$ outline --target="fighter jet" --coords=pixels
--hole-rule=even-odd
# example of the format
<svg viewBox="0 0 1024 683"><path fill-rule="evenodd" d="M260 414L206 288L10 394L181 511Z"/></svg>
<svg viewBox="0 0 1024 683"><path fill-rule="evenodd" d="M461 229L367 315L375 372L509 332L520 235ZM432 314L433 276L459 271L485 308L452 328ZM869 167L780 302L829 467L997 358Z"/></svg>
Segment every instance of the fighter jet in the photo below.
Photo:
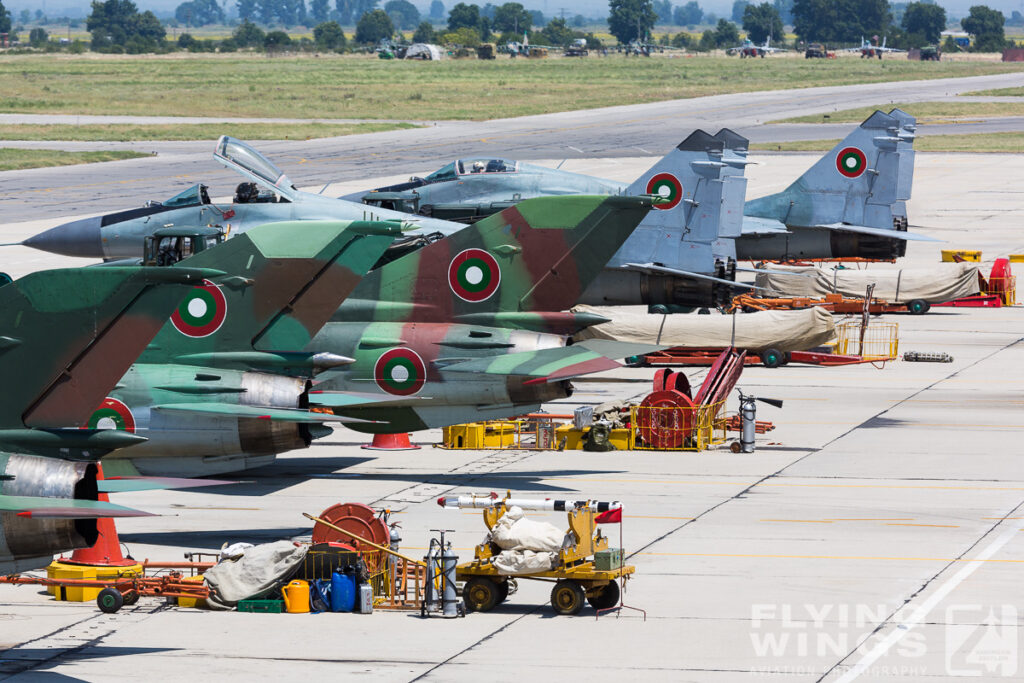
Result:
<svg viewBox="0 0 1024 683"><path fill-rule="evenodd" d="M99 501L95 459L117 449L146 442L140 435L79 427L104 394L109 391L196 282L220 274L216 271L193 269L111 268L44 270L0 286L0 361L6 389L0 401L0 525L0 570L4 575L46 566L54 554L92 545L97 539L96 518L138 516L146 513Z"/></svg>
<svg viewBox="0 0 1024 683"><path fill-rule="evenodd" d="M865 40L863 36L861 38L861 44L856 47L845 48L841 51L852 52L859 52L862 58L872 58L876 57L881 60L884 53L906 53L906 50L886 47L886 43L887 37L883 37L881 45L878 45L878 35L872 37L871 41Z"/></svg>
<svg viewBox="0 0 1024 683"><path fill-rule="evenodd" d="M731 295L733 246L726 242L739 233L737 224L728 223L741 212L745 183L741 172L747 161L736 156L723 162L723 144L698 130L628 188L613 183L517 163L515 171L491 170L503 168L501 160L487 160L481 173L472 173L475 164L452 164L450 183L439 179L450 174L442 168L436 181L425 186L451 188L449 204L480 196L489 214L528 197L569 194L664 193L667 198L649 218L604 274L599 275L583 303L669 303L694 306L711 306ZM239 234L252 225L269 221L312 219L404 220L414 222L416 238L399 246L388 258L464 228L463 224L430 216L409 217L410 206L392 206L383 201L373 208L344 199L333 199L298 191L281 171L253 148L226 136L218 142L215 158L252 181L240 185L233 203L222 207L212 203L201 185L168 201L133 210L79 220L56 227L26 240L23 244L55 253L109 259L140 257L146 237L162 230L216 226L229 234ZM652 253L653 235L672 223L673 235L665 235L657 254ZM506 188L503 203L491 201L492 179ZM633 267L650 263L660 270Z"/></svg>
<svg viewBox="0 0 1024 683"><path fill-rule="evenodd" d="M332 433L324 423L348 421L307 411L309 382L317 373L352 361L331 353L301 352L402 230L399 223L352 221L301 221L258 226L221 244L203 250L166 269L214 267L224 274L196 284L114 390L97 403L83 424L88 427L107 426L148 437L135 451L111 455L105 462L106 472L127 475L192 476L242 470L271 462L279 452L308 447L315 438ZM380 399L347 397L354 402ZM175 247L184 237L171 235ZM157 248L157 259L169 252Z"/></svg>
<svg viewBox="0 0 1024 683"><path fill-rule="evenodd" d="M857 257L891 259L905 254L907 240L933 241L907 231L908 224L905 201L909 200L913 175L915 118L896 108L888 114L875 112L788 188L777 194L747 201L743 209L742 232L731 236L725 224L720 226L724 238L735 237L736 256L742 260ZM547 185L571 186L578 175L547 169L542 182L513 179L513 174L493 175L494 182L483 185L468 174L458 174L459 162L455 162L456 178L427 176L417 187L402 191L404 207L395 196L391 200L396 208L424 211L424 207L463 205L463 215L480 215L523 198L545 194ZM727 129L714 136L725 145L707 158L721 161L725 175L735 173L727 169L747 164L747 140ZM661 225L686 243L693 233L691 226L678 223ZM708 198L687 197L687 208L709 205ZM375 204L376 190L348 196ZM625 244L622 254L630 254L634 241ZM630 191L634 188L617 187L619 192ZM692 263L679 270L694 270ZM723 211L730 205L722 199ZM636 254L630 261L642 260ZM504 161L507 166L518 162Z"/></svg>
<svg viewBox="0 0 1024 683"><path fill-rule="evenodd" d="M323 373L308 396L311 405L342 415L381 422L359 422L346 425L358 431L387 433L437 427L469 421L502 418L538 410L544 402L570 396L572 377L619 366L614 360L640 353L643 345L587 343L566 346L569 334L606 319L598 316L565 312L600 273L608 260L652 207L652 197L573 196L529 199L372 271L306 349L354 357L355 363ZM386 404L353 405L340 391L370 392L394 400Z"/></svg>
<svg viewBox="0 0 1024 683"><path fill-rule="evenodd" d="M748 38L740 45L726 49L727 54L739 54L740 58L752 57L750 58L758 57L763 58L768 54L784 51L784 48L772 47L770 34L762 45L756 45Z"/></svg>

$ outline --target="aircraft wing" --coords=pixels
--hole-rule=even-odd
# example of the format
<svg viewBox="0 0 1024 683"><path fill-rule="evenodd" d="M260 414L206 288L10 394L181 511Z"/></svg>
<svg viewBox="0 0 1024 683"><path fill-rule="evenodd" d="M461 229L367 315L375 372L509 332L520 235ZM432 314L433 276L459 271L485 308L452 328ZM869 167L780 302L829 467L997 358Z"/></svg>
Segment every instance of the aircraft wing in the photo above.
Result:
<svg viewBox="0 0 1024 683"><path fill-rule="evenodd" d="M443 371L512 376L527 376L533 378L530 383L551 382L563 380L578 376L621 367L614 359L647 354L668 347L646 344L627 343L604 340L588 340L571 346L523 352L461 362L445 367Z"/></svg>
<svg viewBox="0 0 1024 683"><path fill-rule="evenodd" d="M13 512L20 516L34 518L53 518L78 519L155 516L149 513L105 502L77 499L0 495L0 511Z"/></svg>
<svg viewBox="0 0 1024 683"><path fill-rule="evenodd" d="M852 232L860 234L912 241L935 242L943 242L943 240L905 231L898 231L890 229L863 226L841 223L820 225L814 227L825 229Z"/></svg>
<svg viewBox="0 0 1024 683"><path fill-rule="evenodd" d="M630 263L625 265L625 269L630 270L636 270L641 272L667 274L687 278L706 280L714 282L739 289L764 289L751 284L743 283L694 272L680 270L651 263L641 264Z"/></svg>
<svg viewBox="0 0 1024 683"><path fill-rule="evenodd" d="M790 232L784 223L775 219L744 215L742 222L742 235L762 235L785 234Z"/></svg>
<svg viewBox="0 0 1024 683"><path fill-rule="evenodd" d="M188 403L161 405L152 408L157 411L239 418L268 420L278 422L313 423L344 422L369 422L361 419L341 417L332 415L312 412L306 410L220 403Z"/></svg>
<svg viewBox="0 0 1024 683"><path fill-rule="evenodd" d="M323 391L314 389L309 391L309 400L311 405L320 407L341 408L349 408L375 406L386 406L390 404L400 404L407 405L412 397L407 396L395 397L384 397L379 395L353 392Z"/></svg>
<svg viewBox="0 0 1024 683"><path fill-rule="evenodd" d="M232 484L239 483L235 481L200 479L195 479L160 477L113 477L97 481L98 491L102 493L113 493L158 490L194 488Z"/></svg>

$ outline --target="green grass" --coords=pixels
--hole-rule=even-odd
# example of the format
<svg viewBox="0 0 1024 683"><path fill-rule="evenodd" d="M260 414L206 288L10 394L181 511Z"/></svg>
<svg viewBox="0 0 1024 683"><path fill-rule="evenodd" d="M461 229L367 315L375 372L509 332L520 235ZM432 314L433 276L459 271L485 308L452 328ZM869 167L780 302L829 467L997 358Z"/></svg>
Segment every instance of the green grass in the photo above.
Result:
<svg viewBox="0 0 1024 683"><path fill-rule="evenodd" d="M247 140L276 140L321 138L417 127L406 123L365 123L345 125L319 124L225 124L153 125L98 125L0 124L0 140L39 141L162 141L215 139L224 134Z"/></svg>
<svg viewBox="0 0 1024 683"><path fill-rule="evenodd" d="M921 152L964 152L987 153L1013 153L1024 147L1024 133L985 133L981 134L971 134L924 136L917 137L914 142L914 150ZM784 151L797 152L826 151L832 149L839 141L839 139L773 143L754 143L749 146L752 151Z"/></svg>
<svg viewBox="0 0 1024 683"><path fill-rule="evenodd" d="M1012 88L1008 88L987 90L962 93L965 96L1024 96L1024 87L1014 87Z"/></svg>
<svg viewBox="0 0 1024 683"><path fill-rule="evenodd" d="M861 122L876 110L888 111L894 108L899 108L916 117L919 123L927 123L952 118L1006 116L1024 116L1024 102L959 102L949 101L890 104L862 107L829 113L827 120L821 113L775 121L770 123L848 123Z"/></svg>
<svg viewBox="0 0 1024 683"><path fill-rule="evenodd" d="M0 148L0 171L19 170L33 168L71 165L119 160L146 157L152 155L130 151L96 151L70 152L57 150Z"/></svg>
<svg viewBox="0 0 1024 683"><path fill-rule="evenodd" d="M811 60L782 58L762 60L711 57L635 59L617 55L576 60L548 59L447 60L439 62L384 61L368 56L335 55L266 57L254 54L234 53L221 55L177 54L162 56L20 56L0 59L0 111L11 113L71 113L86 114L389 119L486 119L746 91L988 74L1019 71L1023 65L997 62L914 62L907 60Z"/></svg>

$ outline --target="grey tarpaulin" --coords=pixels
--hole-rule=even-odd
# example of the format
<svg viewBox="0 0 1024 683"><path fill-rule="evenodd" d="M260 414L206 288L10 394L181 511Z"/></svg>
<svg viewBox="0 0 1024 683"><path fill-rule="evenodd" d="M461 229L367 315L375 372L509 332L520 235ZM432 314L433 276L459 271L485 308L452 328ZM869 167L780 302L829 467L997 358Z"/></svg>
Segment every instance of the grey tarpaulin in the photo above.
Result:
<svg viewBox="0 0 1024 683"><path fill-rule="evenodd" d="M766 295L820 297L833 292L848 296L863 297L867 286L872 283L876 285L873 296L891 303L905 303L919 298L930 303L939 303L976 294L980 291L977 265L966 263L939 263L927 268L902 269L881 267L862 269L825 269L812 266L802 267L772 266L772 271L789 271L781 272L757 273L755 285L767 289Z"/></svg>
<svg viewBox="0 0 1024 683"><path fill-rule="evenodd" d="M246 549L240 559L222 561L204 573L205 582L212 590L207 602L214 609L231 609L241 600L261 595L283 581L303 560L307 552L307 546L283 540Z"/></svg>
<svg viewBox="0 0 1024 683"><path fill-rule="evenodd" d="M680 314L663 315L649 314L645 306L596 307L576 306L574 311L595 313L611 319L611 322L587 328L576 336L577 340L594 338L643 343L657 343L674 346L719 348L729 346L732 338L733 316L714 312L710 315ZM806 350L832 341L835 337L835 328L832 314L818 308L793 311L769 311L735 315L736 347L741 349L758 350L773 348L783 351Z"/></svg>

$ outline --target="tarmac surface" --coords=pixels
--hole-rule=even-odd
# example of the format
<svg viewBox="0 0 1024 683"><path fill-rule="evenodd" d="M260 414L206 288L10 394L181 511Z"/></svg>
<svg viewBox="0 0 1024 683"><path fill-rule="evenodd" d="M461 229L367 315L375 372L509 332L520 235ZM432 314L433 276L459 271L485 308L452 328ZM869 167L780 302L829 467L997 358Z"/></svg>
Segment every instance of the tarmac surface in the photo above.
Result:
<svg viewBox="0 0 1024 683"><path fill-rule="evenodd" d="M764 126L766 122L864 105L939 100L966 92L1024 86L1024 72L986 76L742 93L487 121L446 123L422 128L304 141L268 141L255 144L299 185L321 187L330 183L395 174L408 175L433 171L454 158L476 155L493 155L525 160L607 157L660 156L698 127L714 132L727 126L757 142L836 138L854 125L839 125L827 129L809 125ZM156 159L137 159L108 163L101 167L71 166L0 173L0 211L7 221L23 221L45 216L104 213L139 206L144 200L162 200L195 183L206 183L216 195L229 194L239 182L238 176L212 161L213 140L203 143L133 143L122 147L159 153ZM1024 118L952 125L945 132L1000 132L1024 130ZM104 143L80 143L67 149L110 149L123 146ZM922 131L944 132L937 127L922 127ZM54 148L55 143L25 145Z"/></svg>
<svg viewBox="0 0 1024 683"><path fill-rule="evenodd" d="M887 315L879 321L899 323L900 349L951 353L953 364L898 362L837 368L790 365L781 369L747 368L738 385L746 392L786 401L781 411L761 404L757 418L774 422L777 429L759 438L756 454L734 455L723 446L704 453L465 451L435 449L439 431L413 435L423 450L388 453L360 450L364 437L344 429L267 467L238 476L244 483L226 488L117 494L113 501L163 515L119 522L121 538L135 557L178 561L185 550L216 550L225 542L261 542L309 535L303 512L316 513L337 502L358 501L395 511L407 554L422 555L434 528L455 529L452 543L464 561L486 531L477 512L439 509L437 496L508 490L519 497L617 499L624 503L623 544L638 573L627 589L625 603L645 610L595 618L589 607L578 617L553 616L546 584L521 580L518 593L492 612L449 621L406 613L262 615L181 609L148 598L113 615L102 615L93 604L56 603L32 587L0 587L0 679L15 681L278 680L356 677L387 681L635 680L676 681L899 681L1022 678L1020 578L1024 563L1024 420L1024 311L1020 309L934 309L923 317ZM923 268L938 261L940 248L981 249L985 275L992 258L1024 252L1019 217L1024 210L1023 155L919 154L910 217L917 231L947 240L945 244L911 243L905 265ZM546 406L553 412L649 393L653 369L621 369L579 382L573 398ZM811 165L817 155L774 155L748 169L751 198L779 189ZM81 262L15 248L5 252L10 271L19 272ZM651 157L572 161L627 181L646 168ZM5 227L5 242L57 222L50 218ZM531 513L561 527L562 513ZM689 369L690 382L700 382L704 371ZM619 528L606 527L617 546Z"/></svg>

